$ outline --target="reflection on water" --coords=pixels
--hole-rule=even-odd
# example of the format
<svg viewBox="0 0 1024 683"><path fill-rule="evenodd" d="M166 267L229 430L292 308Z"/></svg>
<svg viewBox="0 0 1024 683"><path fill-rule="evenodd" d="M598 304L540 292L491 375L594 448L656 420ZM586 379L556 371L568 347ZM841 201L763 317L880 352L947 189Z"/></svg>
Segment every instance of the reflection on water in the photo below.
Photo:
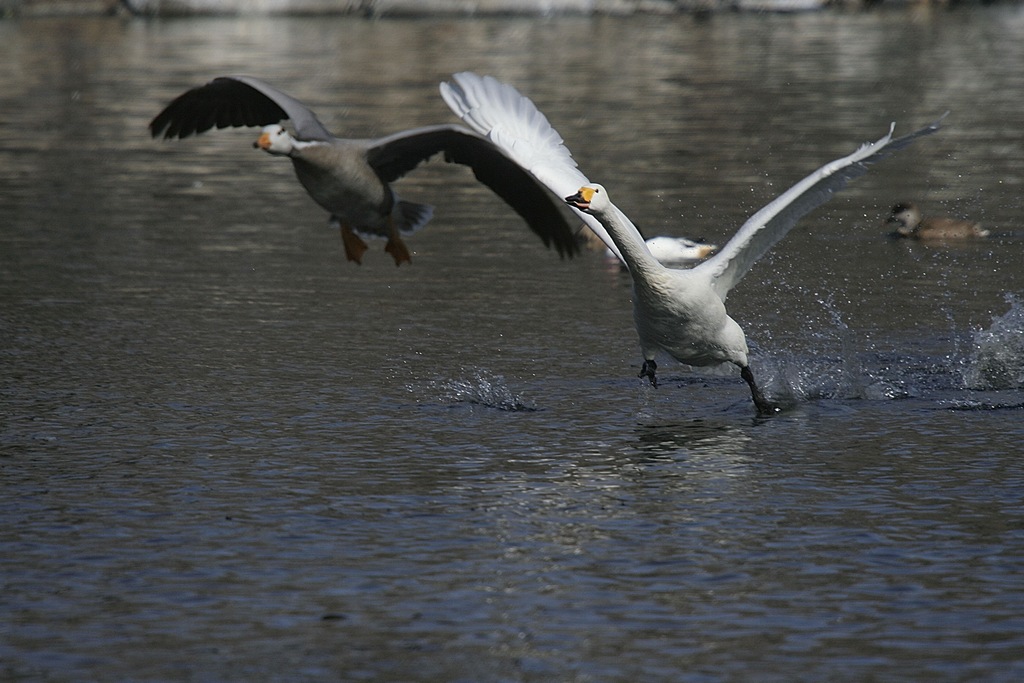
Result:
<svg viewBox="0 0 1024 683"><path fill-rule="evenodd" d="M729 424L698 419L688 423L658 425L646 424L636 428L638 439L637 447L649 456L656 457L660 454L668 456L681 452L690 455L707 455L726 459L733 464L744 459L749 449L749 442L752 437L747 433Z"/></svg>
<svg viewBox="0 0 1024 683"><path fill-rule="evenodd" d="M974 11L755 16L363 21L356 18L176 21L54 20L0 22L0 211L0 488L4 676L16 680L793 680L1020 680L1024 479L1020 453L1022 240L1024 11L1014 6ZM742 380L663 364L662 387L641 383L627 278L594 253L562 263L463 169L432 163L398 184L404 198L436 204L435 220L414 240L414 264L398 270L379 252L354 267L285 162L251 150L252 131L220 131L172 144L149 140L146 123L171 97L218 74L251 72L308 102L338 133L367 136L453 120L436 93L439 80L465 68L497 75L529 94L564 136L587 175L615 188L623 208L650 234L689 235L722 245L747 216L808 171L883 133L891 120L904 132L952 109L943 131L883 163L801 223L730 295L730 308L751 338L755 371L790 410L770 421L755 418ZM993 237L956 246L893 243L880 226L891 204L906 199L985 222Z"/></svg>

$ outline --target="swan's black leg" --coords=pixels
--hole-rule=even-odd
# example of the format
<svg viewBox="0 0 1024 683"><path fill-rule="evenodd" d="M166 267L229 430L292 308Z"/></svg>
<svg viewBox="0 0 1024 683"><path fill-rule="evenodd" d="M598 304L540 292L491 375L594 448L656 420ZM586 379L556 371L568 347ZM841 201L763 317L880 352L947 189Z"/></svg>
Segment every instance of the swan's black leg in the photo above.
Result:
<svg viewBox="0 0 1024 683"><path fill-rule="evenodd" d="M755 404L758 414L762 416L773 415L779 412L779 407L767 401L756 383L752 372L748 366L741 366L741 376L746 381L750 388L754 404Z"/></svg>
<svg viewBox="0 0 1024 683"><path fill-rule="evenodd" d="M655 361L645 359L641 370L638 376L642 378L645 377L649 379L650 383L653 387L657 387L656 371L657 365Z"/></svg>

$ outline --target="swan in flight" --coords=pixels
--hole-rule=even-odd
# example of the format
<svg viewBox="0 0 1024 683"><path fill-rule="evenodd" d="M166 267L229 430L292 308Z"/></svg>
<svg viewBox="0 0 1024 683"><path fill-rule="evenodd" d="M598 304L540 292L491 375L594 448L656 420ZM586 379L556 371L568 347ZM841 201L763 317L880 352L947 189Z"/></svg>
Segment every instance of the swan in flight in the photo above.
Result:
<svg viewBox="0 0 1024 683"><path fill-rule="evenodd" d="M819 168L750 217L718 253L689 270L666 269L651 254L638 230L624 213L612 203L605 188L588 180L581 172L558 134L534 104L513 88L494 79L464 72L453 76L453 83L441 84L442 96L455 113L474 129L496 143L579 213L581 217L626 263L633 282L634 317L644 361L640 375L657 386L655 356L662 351L684 364L695 366L737 365L748 386L759 415L775 414L779 408L767 400L757 384L748 361L748 348L742 328L727 314L725 302L729 292L765 252L786 235L801 217L826 201L852 179L865 173L868 165L939 129L940 120L894 141L892 124L887 135Z"/></svg>
<svg viewBox="0 0 1024 683"><path fill-rule="evenodd" d="M980 223L955 218L930 216L923 218L919 208L913 202L902 202L894 205L886 222L897 226L893 234L896 237L903 237L923 240L970 239L987 237L990 231L982 229Z"/></svg>
<svg viewBox="0 0 1024 683"><path fill-rule="evenodd" d="M307 106L263 81L249 76L224 76L183 93L167 105L149 124L152 137L184 138L215 127L265 126L254 147L291 159L299 181L315 201L331 214L330 224L339 228L348 259L360 263L367 246L359 235L389 238L385 249L399 265L412 259L401 237L422 228L432 217L433 206L400 200L389 185L437 153L443 153L445 160L471 167L477 179L505 200L549 247L553 244L561 256L572 255L578 250L572 230L558 202L530 175L493 143L460 125L438 125L408 130L377 139L344 139L333 136ZM296 134L290 134L279 122L290 118Z"/></svg>

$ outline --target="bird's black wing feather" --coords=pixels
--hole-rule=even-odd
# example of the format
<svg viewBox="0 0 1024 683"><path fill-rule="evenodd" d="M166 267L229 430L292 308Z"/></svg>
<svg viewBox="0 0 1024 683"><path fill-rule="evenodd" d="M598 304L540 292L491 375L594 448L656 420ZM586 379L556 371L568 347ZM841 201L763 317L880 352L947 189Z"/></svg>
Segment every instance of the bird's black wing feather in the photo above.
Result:
<svg viewBox="0 0 1024 683"><path fill-rule="evenodd" d="M149 126L153 137L183 138L215 128L250 126L263 126L291 118L298 138L305 140L329 140L331 135L310 109L297 100L258 79L246 76L226 76L217 78L204 85L191 89L176 98L152 120Z"/></svg>
<svg viewBox="0 0 1024 683"><path fill-rule="evenodd" d="M409 130L374 141L367 154L368 161L382 179L390 184L434 155L443 152L446 161L469 166L478 180L492 190L519 214L547 246L554 246L561 256L573 256L578 250L574 233L561 208L550 193L528 172L507 156L494 144L466 128L455 125L443 125Z"/></svg>

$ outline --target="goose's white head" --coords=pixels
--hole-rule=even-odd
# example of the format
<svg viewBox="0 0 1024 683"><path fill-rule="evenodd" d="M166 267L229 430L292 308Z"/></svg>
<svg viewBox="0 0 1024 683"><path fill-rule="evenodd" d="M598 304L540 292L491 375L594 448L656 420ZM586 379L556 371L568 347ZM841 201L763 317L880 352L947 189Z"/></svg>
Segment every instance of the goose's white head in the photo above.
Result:
<svg viewBox="0 0 1024 683"><path fill-rule="evenodd" d="M262 149L270 154L279 155L287 155L291 154L295 147L295 140L285 128L279 124L272 124L264 127L260 136L254 144L254 147Z"/></svg>
<svg viewBox="0 0 1024 683"><path fill-rule="evenodd" d="M606 210L611 204L606 191L604 187L598 184L590 184L580 188L576 194L565 198L564 201L570 206L587 213L591 213L600 212Z"/></svg>

